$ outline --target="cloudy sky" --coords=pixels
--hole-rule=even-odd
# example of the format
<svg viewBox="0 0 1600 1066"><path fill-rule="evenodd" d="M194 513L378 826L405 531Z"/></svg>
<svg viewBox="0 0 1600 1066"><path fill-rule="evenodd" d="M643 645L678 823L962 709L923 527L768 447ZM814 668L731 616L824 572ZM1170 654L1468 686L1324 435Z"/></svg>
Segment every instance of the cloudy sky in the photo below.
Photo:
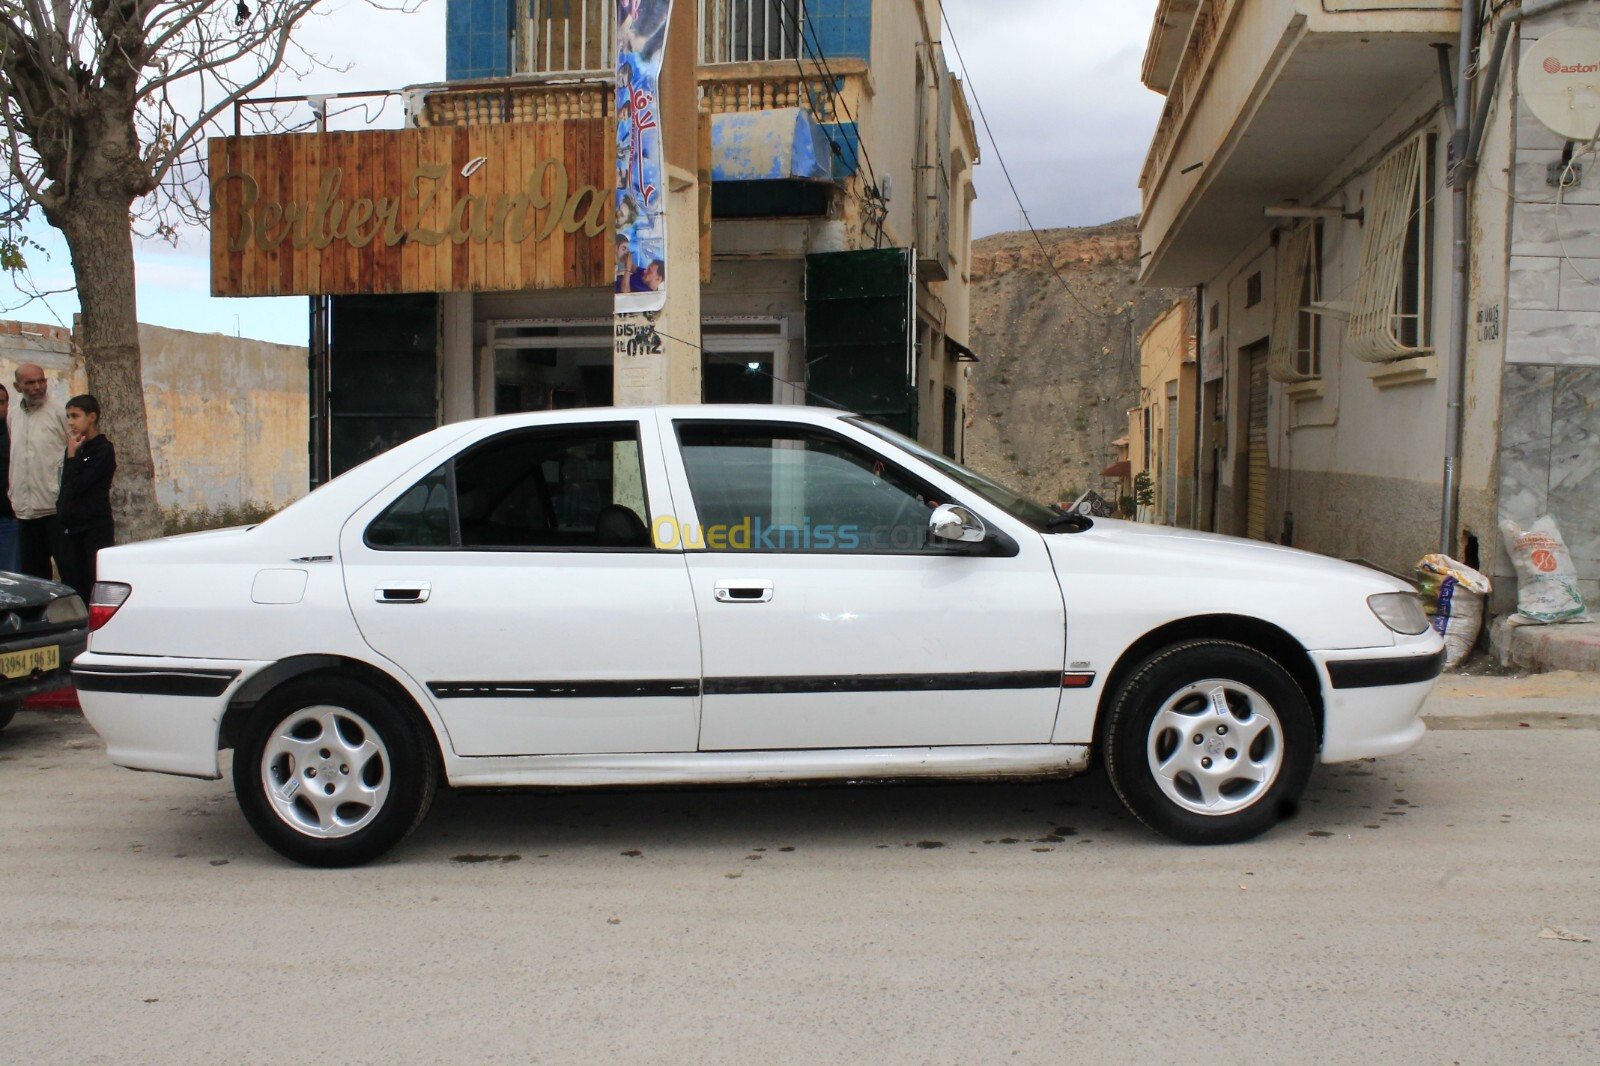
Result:
<svg viewBox="0 0 1600 1066"><path fill-rule="evenodd" d="M1137 173L1159 112L1160 98L1142 87L1137 75L1157 0L945 0L952 33L946 41L947 57L960 74L951 40L965 59L968 90L986 116L999 152L979 123L983 163L977 171L976 234L981 235L1020 228L1020 212L998 163L1003 158L1035 228L1097 224L1138 211ZM361 0L335 0L301 32L305 47L341 69L277 88L279 94L386 89L444 78L444 0L429 0L411 15L380 11ZM148 240L136 248L140 320L201 332L221 332L297 344L307 341L305 298L211 299L205 233L187 233L178 247ZM12 280L0 277L0 317L69 325L78 303L71 291L27 304ZM47 226L29 231L46 246L46 254L31 253L32 281L40 290L71 289L71 271L65 247Z"/></svg>

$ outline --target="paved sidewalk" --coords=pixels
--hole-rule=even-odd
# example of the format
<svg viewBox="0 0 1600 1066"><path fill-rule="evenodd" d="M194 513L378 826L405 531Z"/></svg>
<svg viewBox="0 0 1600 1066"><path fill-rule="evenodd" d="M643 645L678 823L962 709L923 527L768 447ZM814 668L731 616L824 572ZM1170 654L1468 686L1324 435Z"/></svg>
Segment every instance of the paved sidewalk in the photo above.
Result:
<svg viewBox="0 0 1600 1066"><path fill-rule="evenodd" d="M1425 721L1433 729L1480 729L1489 728L1600 729L1600 672L1563 670L1517 677L1445 674L1422 710Z"/></svg>

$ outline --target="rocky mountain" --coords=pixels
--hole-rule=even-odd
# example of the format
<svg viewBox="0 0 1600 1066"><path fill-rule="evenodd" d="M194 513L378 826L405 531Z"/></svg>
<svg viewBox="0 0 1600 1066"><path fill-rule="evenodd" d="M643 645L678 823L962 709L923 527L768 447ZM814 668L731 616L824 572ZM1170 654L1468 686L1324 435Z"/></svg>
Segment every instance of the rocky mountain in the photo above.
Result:
<svg viewBox="0 0 1600 1066"><path fill-rule="evenodd" d="M1040 231L997 234L973 242L971 345L980 357L969 383L966 464L1043 502L1070 501L1089 488L1113 498L1118 484L1099 472L1118 457L1113 441L1128 434L1128 409L1137 403L1138 336L1165 307L1185 294L1180 290L1139 289L1137 220L1128 218L1098 226Z"/></svg>

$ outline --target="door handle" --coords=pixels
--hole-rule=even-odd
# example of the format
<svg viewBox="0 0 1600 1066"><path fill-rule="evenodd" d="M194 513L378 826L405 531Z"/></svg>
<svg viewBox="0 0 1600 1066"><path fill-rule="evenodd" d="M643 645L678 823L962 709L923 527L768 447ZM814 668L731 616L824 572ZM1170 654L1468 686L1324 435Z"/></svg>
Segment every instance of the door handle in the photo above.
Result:
<svg viewBox="0 0 1600 1066"><path fill-rule="evenodd" d="M374 596L376 602L399 604L422 603L427 601L431 593L431 582L416 580L391 582L380 585L375 589Z"/></svg>
<svg viewBox="0 0 1600 1066"><path fill-rule="evenodd" d="M716 582L714 589L714 597L717 602L726 603L763 603L771 601L773 597L773 583L769 580L731 580Z"/></svg>

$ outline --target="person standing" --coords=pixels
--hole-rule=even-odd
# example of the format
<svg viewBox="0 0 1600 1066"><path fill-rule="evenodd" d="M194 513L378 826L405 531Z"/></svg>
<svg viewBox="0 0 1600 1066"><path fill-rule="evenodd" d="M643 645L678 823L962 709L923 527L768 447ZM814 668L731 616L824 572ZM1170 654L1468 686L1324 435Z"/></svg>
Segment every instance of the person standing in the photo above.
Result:
<svg viewBox="0 0 1600 1066"><path fill-rule="evenodd" d="M96 577L97 551L114 543L114 526L109 494L116 467L115 451L110 441L99 432L100 404L94 396L85 394L73 397L66 403L65 414L68 432L62 466L57 512L60 528L60 550L57 557L62 582L73 588L87 602Z"/></svg>
<svg viewBox="0 0 1600 1066"><path fill-rule="evenodd" d="M52 560L58 558L59 532L56 509L67 430L65 412L47 399L48 383L42 367L29 363L17 367L14 383L22 401L9 414L9 497L17 522L19 571L48 580L53 578Z"/></svg>
<svg viewBox="0 0 1600 1066"><path fill-rule="evenodd" d="M8 433L0 433L0 476L5 479L5 490L0 492L0 571L16 572L18 566L17 537L17 525L9 497L9 471L10 439ZM0 421L5 421L9 413L10 391L0 383Z"/></svg>

